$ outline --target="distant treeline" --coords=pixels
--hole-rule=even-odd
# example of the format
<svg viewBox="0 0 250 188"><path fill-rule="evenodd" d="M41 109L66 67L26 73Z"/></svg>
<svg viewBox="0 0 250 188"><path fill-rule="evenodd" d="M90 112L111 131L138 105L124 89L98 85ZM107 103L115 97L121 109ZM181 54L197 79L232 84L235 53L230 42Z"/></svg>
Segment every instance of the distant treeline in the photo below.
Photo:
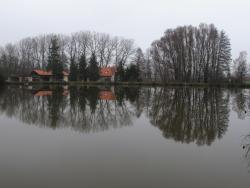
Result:
<svg viewBox="0 0 250 188"><path fill-rule="evenodd" d="M34 69L49 69L56 73L60 73L62 69L67 69L71 71L70 80L85 80L88 78L92 80L98 80L98 68L116 65L117 69L117 73L116 77L117 81L151 81L168 82L172 81L181 82L213 82L233 80L243 81L247 73L246 53L242 52L239 58L234 61L234 66L232 66L230 40L224 31L220 31L213 25L200 24L199 27L188 26L178 27L175 29L168 29L160 39L153 42L150 48L144 52L134 44L133 40L110 36L109 34L90 32L81 32L75 33L69 36L53 34L24 39L14 44L8 44L4 47L0 48L0 74L6 78L13 74L27 75Z"/></svg>
<svg viewBox="0 0 250 188"><path fill-rule="evenodd" d="M123 63L121 64L126 65L134 52L134 41L118 37L112 37L107 34L91 32L81 32L70 35L72 36L49 34L51 35L45 35L32 38L26 38L15 44L8 44L4 47L0 48L0 65L1 73L6 77L12 74L18 74L25 75L30 73L34 69L46 69L55 67L59 67L61 69L69 69L71 64L77 64L81 71L80 62L86 60L87 65L90 61L91 57L95 57L98 67L106 67L114 64ZM59 61L60 66L56 65Z"/></svg>

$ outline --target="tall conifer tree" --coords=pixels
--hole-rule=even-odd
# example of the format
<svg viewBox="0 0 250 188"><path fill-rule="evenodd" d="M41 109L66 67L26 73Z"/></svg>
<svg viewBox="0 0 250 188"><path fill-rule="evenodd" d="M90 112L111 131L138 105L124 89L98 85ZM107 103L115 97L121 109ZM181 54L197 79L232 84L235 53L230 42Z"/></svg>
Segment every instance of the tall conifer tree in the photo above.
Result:
<svg viewBox="0 0 250 188"><path fill-rule="evenodd" d="M79 71L78 69L79 73L79 77L81 81L82 80L86 81L88 75L87 74L87 65L86 58L85 54L82 54L79 60Z"/></svg>
<svg viewBox="0 0 250 188"><path fill-rule="evenodd" d="M91 81L97 81L99 78L99 70L98 63L96 59L96 55L93 53L90 59L89 63L88 72L88 76Z"/></svg>
<svg viewBox="0 0 250 188"><path fill-rule="evenodd" d="M48 71L52 71L54 79L59 80L63 78L63 65L60 58L59 51L60 46L59 48L58 40L56 36L54 36L51 40L51 45L49 49L48 64L47 69Z"/></svg>
<svg viewBox="0 0 250 188"><path fill-rule="evenodd" d="M78 68L76 63L72 58L70 65L70 73L69 77L70 81L77 81L78 75Z"/></svg>

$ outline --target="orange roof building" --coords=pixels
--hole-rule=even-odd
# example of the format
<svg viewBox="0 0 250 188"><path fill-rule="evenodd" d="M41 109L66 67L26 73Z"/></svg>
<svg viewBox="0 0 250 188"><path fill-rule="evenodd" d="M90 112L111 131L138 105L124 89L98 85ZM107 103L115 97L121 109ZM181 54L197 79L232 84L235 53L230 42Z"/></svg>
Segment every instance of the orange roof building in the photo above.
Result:
<svg viewBox="0 0 250 188"><path fill-rule="evenodd" d="M114 76L116 72L116 68L114 67L107 67L105 68L101 68L100 71L100 76L103 77L110 77Z"/></svg>
<svg viewBox="0 0 250 188"><path fill-rule="evenodd" d="M31 72L32 81L52 81L53 74L52 71L47 71L36 69ZM61 72L63 73L63 80L66 82L68 82L69 73L65 71Z"/></svg>
<svg viewBox="0 0 250 188"><path fill-rule="evenodd" d="M53 76L52 71L37 70L36 70L31 71L37 74L37 75L44 76ZM64 76L69 76L69 73L65 71L62 72Z"/></svg>
<svg viewBox="0 0 250 188"><path fill-rule="evenodd" d="M34 73L40 76L52 76L52 71L36 70L33 70L32 73Z"/></svg>
<svg viewBox="0 0 250 188"><path fill-rule="evenodd" d="M106 67L104 68L100 68L99 73L100 77L100 81L109 81L113 82L115 80L115 76L116 72L117 72L116 67Z"/></svg>

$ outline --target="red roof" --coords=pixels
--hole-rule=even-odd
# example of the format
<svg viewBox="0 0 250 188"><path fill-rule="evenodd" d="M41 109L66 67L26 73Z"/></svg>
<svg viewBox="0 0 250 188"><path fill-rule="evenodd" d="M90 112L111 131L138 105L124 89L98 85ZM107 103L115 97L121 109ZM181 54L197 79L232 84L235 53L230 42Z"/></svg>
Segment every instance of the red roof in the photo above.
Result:
<svg viewBox="0 0 250 188"><path fill-rule="evenodd" d="M100 68L100 76L103 77L113 77L111 76L115 75L116 72L116 68L114 67L108 67L104 68Z"/></svg>
<svg viewBox="0 0 250 188"><path fill-rule="evenodd" d="M38 70L34 70L32 71L41 76L52 76L52 74L53 76L52 71L48 71L40 70L36 69ZM69 73L65 71L63 71L63 75L65 76L69 76Z"/></svg>
<svg viewBox="0 0 250 188"><path fill-rule="evenodd" d="M52 71L36 70L34 70L32 71L41 76L52 76Z"/></svg>

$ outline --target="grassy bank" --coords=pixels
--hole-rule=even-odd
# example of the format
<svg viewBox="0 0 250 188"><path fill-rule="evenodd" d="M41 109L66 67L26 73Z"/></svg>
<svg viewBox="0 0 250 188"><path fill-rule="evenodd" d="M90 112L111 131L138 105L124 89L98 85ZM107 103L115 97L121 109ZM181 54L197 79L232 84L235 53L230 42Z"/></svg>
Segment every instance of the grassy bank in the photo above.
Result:
<svg viewBox="0 0 250 188"><path fill-rule="evenodd" d="M30 85L68 85L72 86L77 85L77 86L82 85L88 85L92 86L97 85L112 85L131 86L163 86L161 87L168 86L180 86L187 87L185 86L200 87L220 87L239 88L250 88L250 84L249 82L245 83L232 83L228 82L212 83L204 83L192 82L188 83L182 82L169 82L165 83L159 82L118 82L112 83L108 82L90 81L89 82L75 81L73 82L71 81L67 83L63 82L34 82L27 84ZM20 85L24 85L28 83L13 82L9 82L11 83L7 83L7 84Z"/></svg>

